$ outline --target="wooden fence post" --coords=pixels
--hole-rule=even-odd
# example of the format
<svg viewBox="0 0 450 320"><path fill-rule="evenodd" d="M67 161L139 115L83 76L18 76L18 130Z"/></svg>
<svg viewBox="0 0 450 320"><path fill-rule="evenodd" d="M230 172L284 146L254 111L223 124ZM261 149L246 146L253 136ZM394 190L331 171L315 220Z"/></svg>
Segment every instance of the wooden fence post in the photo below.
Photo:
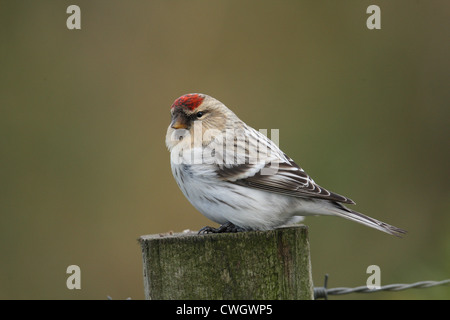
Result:
<svg viewBox="0 0 450 320"><path fill-rule="evenodd" d="M302 225L266 231L254 231L233 233L198 235L192 232L188 234L182 233L163 236L159 235L149 235L140 237L139 241L141 245L143 257L144 285L146 299L303 299L308 300L313 299L313 288L307 227Z"/></svg>

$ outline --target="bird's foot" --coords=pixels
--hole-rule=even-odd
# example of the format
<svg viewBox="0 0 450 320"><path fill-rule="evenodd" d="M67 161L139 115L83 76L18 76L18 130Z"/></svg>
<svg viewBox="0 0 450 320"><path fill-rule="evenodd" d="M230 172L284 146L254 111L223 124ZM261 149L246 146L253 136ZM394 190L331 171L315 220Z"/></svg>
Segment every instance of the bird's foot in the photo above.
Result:
<svg viewBox="0 0 450 320"><path fill-rule="evenodd" d="M203 234L216 233L233 233L246 231L246 230L238 226L237 226L230 222L228 222L224 224L217 228L209 227L211 226L206 226L200 229L198 233L199 235Z"/></svg>

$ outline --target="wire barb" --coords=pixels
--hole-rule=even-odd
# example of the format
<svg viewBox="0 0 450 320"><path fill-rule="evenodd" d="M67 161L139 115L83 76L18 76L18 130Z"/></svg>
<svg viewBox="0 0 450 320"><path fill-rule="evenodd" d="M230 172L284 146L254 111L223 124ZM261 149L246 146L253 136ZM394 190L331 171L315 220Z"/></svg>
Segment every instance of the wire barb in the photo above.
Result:
<svg viewBox="0 0 450 320"><path fill-rule="evenodd" d="M382 291L400 291L415 288L427 288L437 286L450 284L450 279L439 281L423 281L410 284L393 284L382 286L377 289L370 289L366 286L362 286L353 288L346 288L344 287L327 289L328 275L326 273L323 287L314 287L314 300L323 299L328 300L328 295L341 295L353 293L372 293Z"/></svg>

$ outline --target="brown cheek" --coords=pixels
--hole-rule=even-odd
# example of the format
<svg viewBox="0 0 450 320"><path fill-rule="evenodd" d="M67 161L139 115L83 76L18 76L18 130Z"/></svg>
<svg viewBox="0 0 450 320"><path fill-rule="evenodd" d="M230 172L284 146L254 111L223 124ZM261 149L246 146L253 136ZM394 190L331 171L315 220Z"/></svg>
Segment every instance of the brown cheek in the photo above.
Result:
<svg viewBox="0 0 450 320"><path fill-rule="evenodd" d="M221 117L215 116L210 116L209 118L204 121L203 122L203 130L208 129L213 129L221 131L221 132L225 130L225 121Z"/></svg>

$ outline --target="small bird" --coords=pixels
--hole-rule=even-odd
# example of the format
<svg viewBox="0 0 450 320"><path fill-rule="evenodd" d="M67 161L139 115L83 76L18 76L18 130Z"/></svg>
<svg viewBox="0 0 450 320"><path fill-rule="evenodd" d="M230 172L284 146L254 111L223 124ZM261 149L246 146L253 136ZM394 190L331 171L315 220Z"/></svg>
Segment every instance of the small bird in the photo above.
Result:
<svg viewBox="0 0 450 320"><path fill-rule="evenodd" d="M342 217L396 236L402 236L406 231L347 208L344 204L356 204L353 200L325 189L320 186L270 139L241 120L221 102L210 96L198 93L191 93L177 98L171 106L171 122L166 133L166 144L170 152L172 173L180 189L193 206L205 216L221 226L217 228L206 226L200 230L198 234L258 230L268 230L301 221L304 216L313 215L329 215Z"/></svg>

